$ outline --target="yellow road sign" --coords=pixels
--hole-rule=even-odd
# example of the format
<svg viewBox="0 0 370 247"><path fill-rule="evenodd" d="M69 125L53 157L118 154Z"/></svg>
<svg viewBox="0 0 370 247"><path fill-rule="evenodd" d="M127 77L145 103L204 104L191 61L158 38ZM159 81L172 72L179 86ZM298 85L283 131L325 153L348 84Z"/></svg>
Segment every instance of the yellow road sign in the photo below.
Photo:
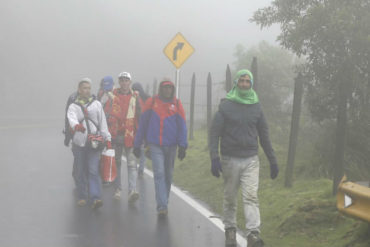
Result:
<svg viewBox="0 0 370 247"><path fill-rule="evenodd" d="M181 67L184 62L191 56L194 51L194 48L189 44L191 43L187 42L183 35L181 33L177 33L174 38L170 41L164 49L164 53L174 65L177 69Z"/></svg>

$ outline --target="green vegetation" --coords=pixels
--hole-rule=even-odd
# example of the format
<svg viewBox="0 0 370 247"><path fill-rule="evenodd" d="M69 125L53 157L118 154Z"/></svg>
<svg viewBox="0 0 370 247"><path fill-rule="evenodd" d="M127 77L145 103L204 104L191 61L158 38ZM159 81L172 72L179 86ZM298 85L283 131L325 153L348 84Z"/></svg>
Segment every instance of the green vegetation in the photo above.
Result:
<svg viewBox="0 0 370 247"><path fill-rule="evenodd" d="M370 100L369 67L370 45L370 4L368 0L351 1L341 0L273 0L271 5L257 11L251 20L263 28L277 23L280 27L282 32L277 38L282 48L272 46L265 42L246 49L242 44L236 46L234 69L249 68L253 57L258 57L258 75L257 92L270 127L271 138L280 168L280 174L276 182L269 179L269 166L265 156L261 151L259 156L261 164L259 197L262 221L262 234L268 246L337 247L370 247L370 226L366 223L343 216L336 209L336 200L332 193L332 177L341 178L344 170L352 181L369 179L370 116L369 112ZM195 141L190 141L187 158L182 162L178 162L175 170L174 179L175 184L188 191L195 197L208 204L214 212L222 215L222 178L216 179L210 174L210 161L207 149L207 136L205 131L196 132ZM292 188L284 188L284 175L287 156L294 80L299 72L303 76L305 89L294 169L294 182ZM239 197L238 218L238 228L244 229L244 218Z"/></svg>
<svg viewBox="0 0 370 247"><path fill-rule="evenodd" d="M370 243L368 224L340 215L336 209L336 201L332 194L332 181L327 179L309 176L309 170L301 167L313 165L314 160L298 151L296 175L296 179L292 188L284 188L284 175L287 145L276 145L276 134L271 137L280 166L280 173L278 179L273 181L269 177L269 167L265 156L261 150L260 156L261 164L259 197L262 222L262 235L269 247L290 247L327 247L331 246L340 247L368 247ZM222 204L223 196L222 192L223 182L222 178L214 178L210 172L210 161L207 146L207 136L205 131L197 131L194 140L190 141L187 156L183 162L177 161L174 173L174 183L182 189L190 192L196 198L206 203L215 213L222 215ZM241 206L241 201L239 197L238 216L238 228L244 229L244 218Z"/></svg>
<svg viewBox="0 0 370 247"><path fill-rule="evenodd" d="M264 28L274 24L280 26L282 32L276 37L282 47L305 60L297 69L305 79L305 107L309 110L311 119L327 132L316 142L325 149L318 149L317 155L332 162L323 164L334 164L335 168L324 166L318 167L322 175L333 174L337 181L343 174L343 170L354 179L369 179L370 173L370 152L369 154L370 139L369 135L370 127L369 101L370 87L369 61L370 57L370 25L370 2L366 0L349 1L345 0L274 0L269 5L255 12L252 21ZM243 61L240 57L236 56L238 62Z"/></svg>
<svg viewBox="0 0 370 247"><path fill-rule="evenodd" d="M368 0L351 1L339 0L318 1L310 0L273 0L271 5L256 12L252 20L263 28L275 24L280 25L282 33L277 37L283 49L262 42L257 46L246 49L241 45L237 45L235 53L235 70L249 67L253 57L258 57L258 75L257 92L270 127L271 138L280 168L280 174L276 182L269 179L269 166L265 156L261 151L259 156L261 164L259 197L262 221L262 234L268 246L299 247L366 247L370 246L370 226L366 223L343 216L336 209L336 201L332 193L332 177L341 178L343 169L352 181L369 179L370 114L368 109L370 105L369 64L370 48L370 25L370 5ZM174 181L176 185L188 191L195 197L209 205L214 212L222 216L222 178L214 178L210 172L210 162L207 146L207 136L205 131L197 131L194 141L190 141L187 158L182 162L178 162L174 175ZM303 103L294 169L294 182L292 188L284 188L284 175L288 146L294 79L299 71L304 77L305 93ZM244 218L239 197L238 218L238 228L244 229Z"/></svg>

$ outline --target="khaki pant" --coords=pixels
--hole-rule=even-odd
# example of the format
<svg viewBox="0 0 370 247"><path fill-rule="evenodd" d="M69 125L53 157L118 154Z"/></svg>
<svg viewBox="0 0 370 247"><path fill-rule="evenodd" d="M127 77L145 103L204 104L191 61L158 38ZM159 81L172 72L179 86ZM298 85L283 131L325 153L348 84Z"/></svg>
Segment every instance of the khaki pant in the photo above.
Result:
<svg viewBox="0 0 370 247"><path fill-rule="evenodd" d="M117 169L117 176L114 182L115 188L116 189L122 189L121 180L121 162L122 156L123 154L126 158L127 168L128 176L127 174L128 182L128 194L132 191L136 191L137 171L137 165L136 158L133 153L133 147L126 147L122 145L116 145L115 148L115 157Z"/></svg>
<svg viewBox="0 0 370 247"><path fill-rule="evenodd" d="M224 181L224 200L223 204L224 212L224 223L225 229L232 227L236 227L237 198L239 187L241 187L242 193L242 198L246 223L246 236L248 236L251 231L259 231L260 223L260 216L257 192L258 192L259 174L259 161L258 156L255 156L247 158L239 158L223 156L221 160L222 164L222 174Z"/></svg>

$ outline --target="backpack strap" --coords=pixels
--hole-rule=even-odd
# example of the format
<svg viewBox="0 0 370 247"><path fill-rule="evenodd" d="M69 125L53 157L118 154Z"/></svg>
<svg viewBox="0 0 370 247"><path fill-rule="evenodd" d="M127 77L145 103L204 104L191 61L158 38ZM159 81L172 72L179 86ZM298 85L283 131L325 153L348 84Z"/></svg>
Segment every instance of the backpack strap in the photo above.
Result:
<svg viewBox="0 0 370 247"><path fill-rule="evenodd" d="M82 111L84 116L84 120L85 120L88 133L89 134L91 134L91 130L89 125L89 121L87 120L90 120L94 125L99 132L100 132L100 128L99 128L98 124L96 124L88 115L88 113L87 108L97 99L94 99L86 105L86 107L81 104L78 102L73 102L76 104L80 107Z"/></svg>

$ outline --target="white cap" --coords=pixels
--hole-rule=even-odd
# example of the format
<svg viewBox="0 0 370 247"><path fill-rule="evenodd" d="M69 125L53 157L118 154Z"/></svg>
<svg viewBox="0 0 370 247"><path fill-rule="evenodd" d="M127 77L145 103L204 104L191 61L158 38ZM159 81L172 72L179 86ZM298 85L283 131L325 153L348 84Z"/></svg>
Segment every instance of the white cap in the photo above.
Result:
<svg viewBox="0 0 370 247"><path fill-rule="evenodd" d="M86 78L81 79L80 82L87 82L91 84L92 84L92 80L91 79L86 77Z"/></svg>
<svg viewBox="0 0 370 247"><path fill-rule="evenodd" d="M127 78L131 80L131 76L130 73L126 72L121 72L118 76L118 78Z"/></svg>

